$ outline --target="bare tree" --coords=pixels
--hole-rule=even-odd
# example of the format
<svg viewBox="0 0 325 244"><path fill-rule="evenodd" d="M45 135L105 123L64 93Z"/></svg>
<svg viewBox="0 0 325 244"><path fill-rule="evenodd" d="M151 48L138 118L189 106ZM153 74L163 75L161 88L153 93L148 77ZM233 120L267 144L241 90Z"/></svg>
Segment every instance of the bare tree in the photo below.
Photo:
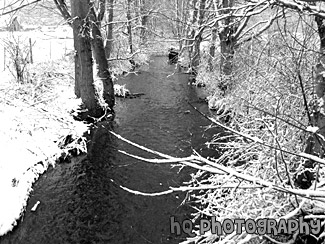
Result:
<svg viewBox="0 0 325 244"><path fill-rule="evenodd" d="M133 38L132 25L131 20L132 22L131 10L131 6L132 0L127 0L126 12L127 22L127 29L128 39L129 51L130 55L132 55L134 51L133 48ZM135 67L135 63L132 57L130 60L131 66L132 64L132 69L136 68Z"/></svg>
<svg viewBox="0 0 325 244"><path fill-rule="evenodd" d="M145 0L139 0L139 4L140 22L140 45L144 45L146 42L146 36L147 30L146 32L147 26L147 24L149 16L147 13L147 4Z"/></svg>
<svg viewBox="0 0 325 244"><path fill-rule="evenodd" d="M103 115L105 108L100 103L100 96L95 88L93 74L96 73L96 79L98 79L102 82L103 88L103 97L108 109L112 109L115 102L113 84L111 76L109 71L102 37L100 27L104 14L105 0L101 0L95 3L88 0L76 1L78 0L71 0L71 15L69 12L64 0L54 0L55 3L62 15L71 25L73 29L75 53L75 93L78 98L80 96L90 115L96 117ZM95 61L95 73L93 69L93 57Z"/></svg>
<svg viewBox="0 0 325 244"><path fill-rule="evenodd" d="M203 39L203 36L202 38L204 28L200 28L199 31L195 34L194 39L194 44L193 49L194 47L193 57L191 61L191 67L196 67L199 65L200 59L200 46ZM207 2L206 0L200 0L199 3L197 26L201 27L204 22L205 15Z"/></svg>
<svg viewBox="0 0 325 244"><path fill-rule="evenodd" d="M113 48L113 27L114 9L114 0L108 0L107 4L106 19L106 37L105 46L106 58L109 59L111 55Z"/></svg>

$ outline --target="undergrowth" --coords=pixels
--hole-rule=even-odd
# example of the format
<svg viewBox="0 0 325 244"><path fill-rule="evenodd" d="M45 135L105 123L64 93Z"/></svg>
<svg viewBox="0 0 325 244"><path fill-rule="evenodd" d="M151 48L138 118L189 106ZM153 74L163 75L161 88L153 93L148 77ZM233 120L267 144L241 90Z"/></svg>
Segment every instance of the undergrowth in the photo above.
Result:
<svg viewBox="0 0 325 244"><path fill-rule="evenodd" d="M62 59L62 60L40 63L34 65L30 65L29 72L31 75L28 80L22 83L18 83L14 80L9 79L1 85L0 103L2 104L2 110L11 122L5 125L9 127L6 133L11 136L16 135L16 132L21 133L26 133L33 137L37 135L45 139L48 134L52 138L57 138L62 135L62 131L66 130L68 134L74 130L75 123L69 112L79 106L80 101L74 98L73 91L73 67L68 59Z"/></svg>
<svg viewBox="0 0 325 244"><path fill-rule="evenodd" d="M231 119L226 126L248 137L230 132L225 135L216 135L210 143L216 146L223 152L222 156L214 161L238 172L243 174L244 178L239 178L232 175L220 175L206 172L202 170L193 175L190 185L196 187L210 187L214 189L195 191L190 193L188 199L196 210L193 216L193 222L214 216L221 222L226 219L250 219L273 218L278 220L282 218L296 218L304 213L306 219L311 218L317 219L317 214L325 211L324 200L312 198L304 198L296 194L291 194L277 190L271 187L266 187L249 180L251 176L271 183L277 186L298 190L303 189L320 190L325 176L323 170L312 161L300 156L301 151L312 154L308 149L308 142L312 135L309 129L312 121L312 104L316 102L314 91L314 69L318 56L317 52L319 45L317 32L312 22L301 19L294 27L295 31L284 32L280 24L276 30L269 31L267 41L257 40L246 44L236 51L234 72L231 81L230 89L224 94L220 90L223 81L216 67L214 71L207 71L207 64L201 63L198 79L208 85L211 91L210 102L227 107L222 111L231 111ZM208 233L201 235L197 232L198 237L188 239L200 243L243 243L257 241L262 244L271 241L276 242L280 237L268 235L260 236L244 232L240 234L219 236ZM285 236L293 242L297 240L299 234ZM220 122L224 122L219 119L222 115L214 117ZM317 175L319 181L314 181ZM218 60L214 63L217 68ZM304 97L309 103L305 104ZM316 209L322 209L317 213Z"/></svg>

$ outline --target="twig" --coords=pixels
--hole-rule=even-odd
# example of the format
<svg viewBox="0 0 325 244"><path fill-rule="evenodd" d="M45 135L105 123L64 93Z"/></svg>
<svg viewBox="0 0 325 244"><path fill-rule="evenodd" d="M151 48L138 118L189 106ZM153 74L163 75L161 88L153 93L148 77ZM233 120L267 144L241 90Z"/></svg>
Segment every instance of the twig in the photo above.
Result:
<svg viewBox="0 0 325 244"><path fill-rule="evenodd" d="M116 133L112 131L108 130L108 132L120 139L130 144L131 145L132 145L141 149L150 153L155 154L161 157L166 158L170 158L168 159L174 158L166 154L164 154L162 153L145 147L135 143L125 138L124 138Z"/></svg>
<svg viewBox="0 0 325 244"><path fill-rule="evenodd" d="M166 195L176 192L196 191L203 190L209 190L225 188L232 188L236 187L236 185L218 186L210 186L190 187L185 187L185 186L174 188L176 187L170 187L170 189L165 191L159 192L148 193L130 189L130 188L118 184L112 179L110 179L111 181L112 182L119 186L122 189L130 193L137 195L148 196L152 197ZM261 186L253 186L247 185L239 188L248 189L257 188L261 188Z"/></svg>
<svg viewBox="0 0 325 244"><path fill-rule="evenodd" d="M297 71L297 77L298 75L299 82L302 92L305 109L308 117L309 124L312 125L311 115L310 114L307 101L306 95L303 84L302 78L300 72L301 71Z"/></svg>
<svg viewBox="0 0 325 244"><path fill-rule="evenodd" d="M194 159L189 162L187 161L182 161L178 158L174 158L165 154L157 152L148 148L144 147L132 142L113 132L109 131L111 133L121 139L129 142L136 147L143 148L143 150L157 154L163 155L162 157L173 159L177 162L181 162L183 164L197 169L206 171L211 173L220 174L225 174L253 183L254 185L258 185L272 189L278 191L295 195L300 196L306 198L312 198L315 200L325 202L324 200L318 198L325 198L325 192L321 190L289 189L285 187L277 185L268 181L246 174L240 173L233 169L214 162L209 161L209 160L199 156L193 156L189 157ZM152 163L159 163L159 159L148 159L127 153L126 155L133 157L137 159ZM207 166L201 166L194 162L196 161L200 161L207 164ZM126 152L120 151L124 154Z"/></svg>
<svg viewBox="0 0 325 244"><path fill-rule="evenodd" d="M291 122L284 119L265 110L257 107L256 106L251 104L250 102L243 98L240 98L243 100L247 102L249 107L253 108L254 109L264 113L273 117L280 120L297 129L304 131L308 133L309 133L311 132L306 129L302 127L300 127L292 123Z"/></svg>
<svg viewBox="0 0 325 244"><path fill-rule="evenodd" d="M291 152L287 150L278 148L273 146L266 143L260 139L256 137L252 137L248 135L235 130L217 121L213 118L209 117L200 111L194 106L190 103L188 102L194 109L204 117L213 123L227 130L252 141L261 145L264 146L268 147L272 149L281 151L289 154L307 159L310 159L315 161L321 164L325 165L325 160L320 158L313 155L308 154L304 153L297 153Z"/></svg>
<svg viewBox="0 0 325 244"><path fill-rule="evenodd" d="M13 12L18 11L18 10L30 5L34 4L41 1L42 0L35 0L35 1L28 3L27 3L16 8L12 10L5 12L1 13L0 16L1 16L12 13Z"/></svg>
<svg viewBox="0 0 325 244"><path fill-rule="evenodd" d="M225 174L225 172L218 169L206 166L201 166L197 164L202 164L202 162L197 162L196 157L197 156L191 156L193 159L189 161L170 157L168 162L169 164L174 163L181 163L188 166L201 170L206 171L217 174ZM118 151L126 155L137 159L145 162L152 163L160 164L161 163L166 163L166 160L164 159L149 159L138 156L120 150Z"/></svg>
<svg viewBox="0 0 325 244"><path fill-rule="evenodd" d="M54 99L58 97L59 96L52 96L52 97L38 101L28 105L31 107L37 105L37 104L46 102Z"/></svg>
<svg viewBox="0 0 325 244"><path fill-rule="evenodd" d="M264 123L273 137L276 142L276 143L281 150L282 150L280 143L277 138L274 134L269 127L269 125L263 120L259 120ZM288 179L290 181L291 187L292 185L292 184L287 167L282 151L280 151L281 155L281 158L285 166L286 172ZM283 181L279 173L278 165L277 163L277 159L276 150L275 152L275 167L277 174L278 177L281 183L283 183Z"/></svg>

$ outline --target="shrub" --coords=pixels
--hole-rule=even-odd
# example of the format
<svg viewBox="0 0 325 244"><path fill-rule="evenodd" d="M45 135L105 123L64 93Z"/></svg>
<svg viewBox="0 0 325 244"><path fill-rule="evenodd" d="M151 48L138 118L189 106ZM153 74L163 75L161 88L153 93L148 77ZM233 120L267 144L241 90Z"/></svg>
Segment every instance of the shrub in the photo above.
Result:
<svg viewBox="0 0 325 244"><path fill-rule="evenodd" d="M304 152L310 134L306 128L310 123L308 114L312 114L310 104L306 104L304 100L314 102L313 66L317 63L318 37L312 23L305 20L295 25L296 31L289 30L286 35L281 27L274 31L269 31L267 41L256 40L243 46L237 50L235 58L235 68L231 88L223 98L229 109L233 111L233 117L228 127L249 137L245 137L231 133L216 135L210 143L223 151L223 156L214 160L217 164L222 164L242 174L247 178L254 177L271 183L278 186L296 189L307 188L318 183L314 181L316 174L321 180L325 173L314 168L306 169L306 159L299 156L299 152ZM304 200L300 196L284 193L273 188L261 187L254 182L227 175L207 174L203 171L198 171L193 177L191 185L196 187L205 186L220 186L219 189L197 191L190 195L190 200L198 210L193 216L193 220L217 215L218 220L242 218L246 219L273 218L277 219L297 214L301 208L307 215L312 213L312 208L319 205L311 199ZM223 82L217 71L209 72L203 67L200 72L198 78L209 84L213 94L212 99L221 100L220 82ZM235 243L248 237L247 232L242 235L228 236L227 238ZM203 239L216 243L222 240L227 237L214 238L212 234L207 234ZM305 178L301 179L302 172L312 172ZM303 181L308 182L306 186L298 185ZM254 141L249 138L259 138Z"/></svg>
<svg viewBox="0 0 325 244"><path fill-rule="evenodd" d="M7 54L9 54L9 65L7 66L12 74L16 81L22 84L23 83L29 82L29 75L30 53L30 49L31 47L27 39L23 39L23 41L21 36L15 36L15 34L11 32L10 36L3 40L4 46Z"/></svg>

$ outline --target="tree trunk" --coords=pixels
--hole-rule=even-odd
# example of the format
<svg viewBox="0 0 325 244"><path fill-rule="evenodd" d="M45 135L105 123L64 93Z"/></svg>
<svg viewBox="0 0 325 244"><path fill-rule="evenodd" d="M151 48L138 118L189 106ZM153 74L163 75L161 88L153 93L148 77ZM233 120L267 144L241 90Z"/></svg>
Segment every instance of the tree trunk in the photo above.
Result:
<svg viewBox="0 0 325 244"><path fill-rule="evenodd" d="M202 41L202 37L201 34L198 34L195 39L193 49L194 50L193 53L193 57L191 61L191 67L195 68L196 70L199 65L200 61L200 45Z"/></svg>
<svg viewBox="0 0 325 244"><path fill-rule="evenodd" d="M198 10L196 5L197 5L198 0L192 0L192 2L191 4L193 8L192 14L191 18L192 17L191 23L192 25L189 30L188 35L188 39L187 43L189 55L189 59L192 60L193 47L195 35L195 31L194 26L197 21Z"/></svg>
<svg viewBox="0 0 325 244"><path fill-rule="evenodd" d="M233 61L235 50L235 43L231 40L231 36L228 36L226 31L222 33L219 33L220 43L221 58L220 62L220 66L221 74L224 75L229 76L232 74L233 70Z"/></svg>
<svg viewBox="0 0 325 244"><path fill-rule="evenodd" d="M141 22L140 39L141 46L142 44L143 46L146 42L146 35L147 31L146 30L146 26L148 21L148 17L146 13L146 4L145 0L140 0L140 10L141 18L140 16Z"/></svg>
<svg viewBox="0 0 325 244"><path fill-rule="evenodd" d="M183 51L182 50L184 41L182 39L183 36L186 36L187 26L187 24L189 16L189 12L184 10L189 8L189 1L177 0L178 8L179 9L178 14L178 19L179 23L178 28L179 26L179 32L178 36L179 40L179 50ZM181 2L179 3L178 1L179 1Z"/></svg>
<svg viewBox="0 0 325 244"><path fill-rule="evenodd" d="M108 11L106 14L106 39L105 48L106 58L109 59L111 55L113 47L113 25L114 7L114 0L108 0Z"/></svg>
<svg viewBox="0 0 325 244"><path fill-rule="evenodd" d="M176 9L176 13L174 14L176 14L175 19L176 17L176 34L179 41L179 50L183 49L182 48L182 42L180 41L181 39L181 27L180 23L181 17L180 19L181 10L179 2L181 0L175 0Z"/></svg>
<svg viewBox="0 0 325 244"><path fill-rule="evenodd" d="M129 52L132 56L133 52L133 40L132 35L131 16L131 4L132 0L127 0L127 12L126 10L127 24L128 40L129 48ZM132 66L132 71L135 67L135 63L133 59L131 59L130 62Z"/></svg>
<svg viewBox="0 0 325 244"><path fill-rule="evenodd" d="M81 42L77 39L79 39L79 35L78 28L77 29L74 25L73 29L74 47L75 51L74 55L75 69L75 82L74 91L77 98L79 98L81 97L80 86L79 82L81 78L81 72L80 59L78 50L80 50L79 43Z"/></svg>
<svg viewBox="0 0 325 244"><path fill-rule="evenodd" d="M99 103L98 95L95 90L93 76L93 70L92 55L91 44L89 40L89 33L86 32L88 28L84 29L84 27L89 27L89 23L86 19L89 11L89 0L71 0L71 16L73 20L74 45L76 49L76 63L75 67L77 68L76 81L77 91L79 91L83 103L88 110L89 115L94 117L98 117L103 114L103 110ZM83 33L82 35L79 33Z"/></svg>
<svg viewBox="0 0 325 244"><path fill-rule="evenodd" d="M232 74L233 70L233 61L235 50L236 41L234 37L234 33L235 34L238 27L237 26L234 22L232 17L227 17L229 18L225 18L222 22L222 25L219 31L220 47L221 54L220 67L220 71L222 75L230 76ZM230 9L234 6L234 1L232 0L222 0L221 10L219 11L219 15L224 15L229 14L232 10Z"/></svg>
<svg viewBox="0 0 325 244"><path fill-rule="evenodd" d="M319 60L316 66L316 83L315 92L319 99L319 103L317 107L313 108L314 112L312 117L312 121L311 121L313 125L321 129L317 132L324 137L325 135L325 114L324 112L325 106L322 100L324 99L325 93L325 81L324 77L325 67L324 65L325 61L325 26L324 19L320 18L321 17L316 17L316 21L318 29L318 34L320 38L320 45ZM325 144L321 137L313 135L308 139L309 143L307 143L307 148L312 149L306 153L314 154L322 158L324 154Z"/></svg>
<svg viewBox="0 0 325 244"><path fill-rule="evenodd" d="M194 47L194 52L192 62L192 67L197 68L199 64L200 60L200 45L202 41L202 31L201 29L203 22L205 14L205 12L206 0L200 0L198 15L198 26L200 30L195 34Z"/></svg>
<svg viewBox="0 0 325 244"><path fill-rule="evenodd" d="M99 27L100 25L97 23L100 21L95 21L96 16L92 16L93 18L91 22L92 22L92 36L91 45L95 62L96 71L96 78L102 81L103 87L103 96L104 100L110 109L112 109L115 103L113 83L108 67L108 62L106 58L104 46L102 36Z"/></svg>
<svg viewBox="0 0 325 244"><path fill-rule="evenodd" d="M180 7L179 0L175 0L176 11L175 11L176 27L176 34L179 39L180 39Z"/></svg>
<svg viewBox="0 0 325 244"><path fill-rule="evenodd" d="M215 59L216 43L218 35L217 34L218 26L218 22L214 22L216 23L212 26L211 31L210 45L209 49L208 66L209 71L212 72L214 68L213 61L214 57ZM213 11L216 11L217 6L214 4L212 5Z"/></svg>
<svg viewBox="0 0 325 244"><path fill-rule="evenodd" d="M210 46L209 51L209 55L208 62L209 70L212 71L213 71L213 62L212 62L215 57L216 44L217 36L217 27L215 26L213 26L211 32Z"/></svg>

